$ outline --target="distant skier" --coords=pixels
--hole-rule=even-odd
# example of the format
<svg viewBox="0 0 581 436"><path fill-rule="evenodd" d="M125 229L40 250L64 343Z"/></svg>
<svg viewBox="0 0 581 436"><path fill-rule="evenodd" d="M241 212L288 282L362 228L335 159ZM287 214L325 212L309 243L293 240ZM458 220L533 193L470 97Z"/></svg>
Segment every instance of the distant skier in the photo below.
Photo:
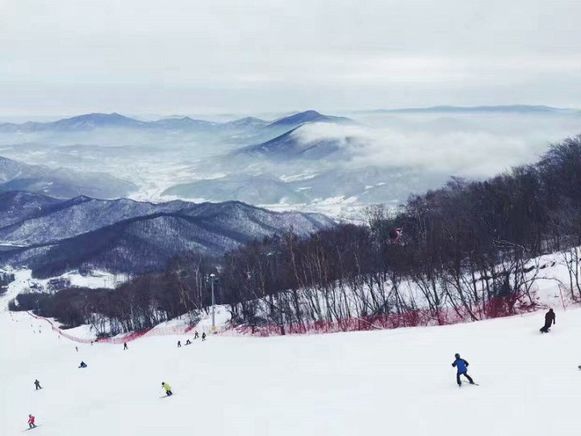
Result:
<svg viewBox="0 0 581 436"><path fill-rule="evenodd" d="M460 354L456 353L455 356L455 361L451 365L457 369L457 373L456 378L458 386L461 387L461 383L460 376L464 375L463 376L467 378L470 384L475 384L473 380L467 373L469 363L465 360L460 357Z"/></svg>
<svg viewBox="0 0 581 436"><path fill-rule="evenodd" d="M33 428L37 427L35 423L35 417L33 415L29 414L28 422L29 428L29 429L33 429Z"/></svg>
<svg viewBox="0 0 581 436"><path fill-rule="evenodd" d="M190 339L187 339L186 343L184 344L187 345L191 345L191 343Z"/></svg>
<svg viewBox="0 0 581 436"><path fill-rule="evenodd" d="M36 379L34 382L35 387L35 391L36 390L42 389L42 385L41 387L39 380Z"/></svg>
<svg viewBox="0 0 581 436"><path fill-rule="evenodd" d="M128 346L126 342L124 342L124 348L122 349L127 350L128 350Z"/></svg>
<svg viewBox="0 0 581 436"><path fill-rule="evenodd" d="M163 389L164 389L167 396L169 396L173 395L170 385L164 382L161 383Z"/></svg>
<svg viewBox="0 0 581 436"><path fill-rule="evenodd" d="M181 345L181 341L178 340L177 345L178 349L179 348L183 345Z"/></svg>
<svg viewBox="0 0 581 436"><path fill-rule="evenodd" d="M86 368L87 366L87 364L83 361L82 360L79 366L79 368Z"/></svg>
<svg viewBox="0 0 581 436"><path fill-rule="evenodd" d="M201 340L202 338L202 341L205 341L206 339L206 334L204 331L202 334Z"/></svg>
<svg viewBox="0 0 581 436"><path fill-rule="evenodd" d="M194 339L198 339L199 337L198 331L195 331L194 338Z"/></svg>
<svg viewBox="0 0 581 436"><path fill-rule="evenodd" d="M78 352L79 351L78 346L75 346L76 352Z"/></svg>
<svg viewBox="0 0 581 436"><path fill-rule="evenodd" d="M556 324L556 315L553 310L552 307L545 315L545 322L544 326L540 329L540 332L544 333L548 333L549 332L552 325Z"/></svg>

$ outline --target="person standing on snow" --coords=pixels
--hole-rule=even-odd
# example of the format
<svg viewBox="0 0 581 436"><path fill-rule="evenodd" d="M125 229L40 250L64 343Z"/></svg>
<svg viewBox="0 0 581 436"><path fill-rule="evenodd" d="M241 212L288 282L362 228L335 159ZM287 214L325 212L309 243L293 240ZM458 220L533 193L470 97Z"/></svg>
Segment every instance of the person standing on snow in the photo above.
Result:
<svg viewBox="0 0 581 436"><path fill-rule="evenodd" d="M179 340L178 339L177 346L179 349L182 345L181 346L181 341Z"/></svg>
<svg viewBox="0 0 581 436"><path fill-rule="evenodd" d="M544 333L548 333L552 325L556 324L556 316L552 308L545 314L545 322L544 326L540 329L540 332Z"/></svg>
<svg viewBox="0 0 581 436"><path fill-rule="evenodd" d="M205 341L206 339L206 334L204 331L202 334L201 340L202 338L202 341Z"/></svg>
<svg viewBox="0 0 581 436"><path fill-rule="evenodd" d="M467 373L469 363L465 360L460 357L460 354L456 353L455 356L455 361L451 365L457 369L457 374L456 378L458 386L461 387L461 381L460 376L462 375L467 378L470 384L475 384L473 380Z"/></svg>
<svg viewBox="0 0 581 436"><path fill-rule="evenodd" d="M128 350L128 346L126 342L124 342L124 350Z"/></svg>
<svg viewBox="0 0 581 436"><path fill-rule="evenodd" d="M170 385L164 382L161 383L163 389L164 389L167 396L169 396L173 395Z"/></svg>
<svg viewBox="0 0 581 436"><path fill-rule="evenodd" d="M36 390L42 389L42 385L41 387L39 380L36 379L34 382L35 387L35 391Z"/></svg>
<svg viewBox="0 0 581 436"><path fill-rule="evenodd" d="M28 422L29 428L30 429L35 428L36 426L35 421L35 417L33 415L29 414Z"/></svg>

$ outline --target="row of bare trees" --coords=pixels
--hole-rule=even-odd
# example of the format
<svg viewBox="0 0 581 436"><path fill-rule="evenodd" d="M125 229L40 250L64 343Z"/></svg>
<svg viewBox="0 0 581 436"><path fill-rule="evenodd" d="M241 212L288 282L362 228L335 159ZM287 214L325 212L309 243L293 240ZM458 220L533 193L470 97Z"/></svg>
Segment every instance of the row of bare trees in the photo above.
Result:
<svg viewBox="0 0 581 436"><path fill-rule="evenodd" d="M545 265L538 256L558 250L563 253L569 273L568 287L572 298L581 298L581 253L577 247L581 244L581 138L571 138L551 147L537 164L516 168L509 173L481 182L468 182L454 178L443 188L413 197L397 213L389 214L380 207L368 210L368 226L342 225L301 240L291 235L252 244L228 255L224 261L223 281L225 302L230 303L236 322L249 324L277 323L282 331L320 323L340 323L346 319L373 319L421 312L423 321L441 323L456 319L478 319L515 313L518 307L529 307L535 304L533 296L534 284ZM402 228L402 238L395 243L389 239L390 229Z"/></svg>

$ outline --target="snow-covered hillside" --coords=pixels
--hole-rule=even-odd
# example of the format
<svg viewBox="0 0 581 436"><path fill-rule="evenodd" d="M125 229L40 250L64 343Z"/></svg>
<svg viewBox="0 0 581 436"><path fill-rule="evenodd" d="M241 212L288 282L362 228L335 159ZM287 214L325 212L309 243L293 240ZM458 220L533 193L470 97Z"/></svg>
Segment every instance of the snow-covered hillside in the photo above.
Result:
<svg viewBox="0 0 581 436"><path fill-rule="evenodd" d="M115 344L82 345L60 337L43 322L25 313L9 313L2 308L0 315L0 345L1 357L0 435L17 435L27 428L27 415L33 413L39 425L34 434L59 436L148 435L251 435L302 436L384 434L411 435L448 435L456 432L472 435L578 435L579 421L576 413L581 397L581 350L577 345L581 328L581 309L557 310L557 324L549 335L539 334L543 313L451 326L323 335L260 338L215 336L178 349L175 343L186 336L149 336L130 342L128 351ZM470 373L481 386L455 386L455 371L450 365L457 351L470 362ZM162 396L161 381L171 384L175 394L171 399ZM38 379L45 389L34 391L33 380ZM89 365L85 370L76 368L82 359ZM11 294L2 298L3 308Z"/></svg>

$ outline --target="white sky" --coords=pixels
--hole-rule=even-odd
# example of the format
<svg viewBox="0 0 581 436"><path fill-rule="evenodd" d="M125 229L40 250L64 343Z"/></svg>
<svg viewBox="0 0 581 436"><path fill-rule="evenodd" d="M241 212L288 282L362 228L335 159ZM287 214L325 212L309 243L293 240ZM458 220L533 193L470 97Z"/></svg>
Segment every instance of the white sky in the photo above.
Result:
<svg viewBox="0 0 581 436"><path fill-rule="evenodd" d="M313 108L325 111L455 104L467 105L527 103L581 108L581 0L571 0L247 0L0 0L0 115L60 115L94 111L152 114L285 111Z"/></svg>

